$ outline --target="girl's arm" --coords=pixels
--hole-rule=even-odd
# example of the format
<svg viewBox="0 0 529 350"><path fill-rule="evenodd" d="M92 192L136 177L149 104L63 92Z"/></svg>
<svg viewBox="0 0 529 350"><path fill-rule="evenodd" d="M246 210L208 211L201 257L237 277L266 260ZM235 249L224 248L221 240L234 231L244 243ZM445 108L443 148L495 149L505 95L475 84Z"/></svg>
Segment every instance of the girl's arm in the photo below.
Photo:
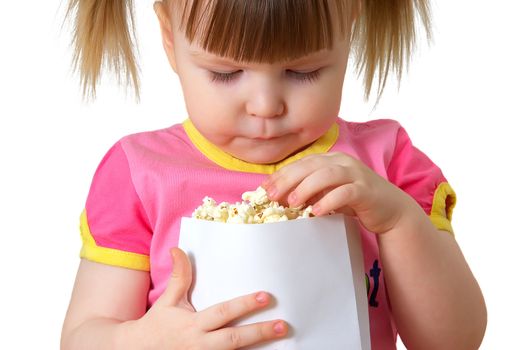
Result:
<svg viewBox="0 0 529 350"><path fill-rule="evenodd" d="M127 327L123 322L129 320L136 320L143 316L146 310L147 294L150 284L150 277L148 272L133 270L96 263L83 259L80 264L67 314L64 322L61 341L61 349L107 349L126 348L122 341L133 340L129 337L119 339L119 333Z"/></svg>
<svg viewBox="0 0 529 350"><path fill-rule="evenodd" d="M411 199L402 205L409 207L397 226L391 230L378 236L381 260L385 270L385 278L393 315L402 340L408 349L477 349L482 341L487 322L486 307L481 291L456 241L451 233L437 230L421 208Z"/></svg>

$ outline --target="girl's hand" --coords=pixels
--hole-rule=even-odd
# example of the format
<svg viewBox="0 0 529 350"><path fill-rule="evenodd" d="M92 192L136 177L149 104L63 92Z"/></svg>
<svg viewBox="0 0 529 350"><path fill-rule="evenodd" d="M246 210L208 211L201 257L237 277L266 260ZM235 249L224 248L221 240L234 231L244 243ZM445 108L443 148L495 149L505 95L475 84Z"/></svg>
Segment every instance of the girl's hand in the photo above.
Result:
<svg viewBox="0 0 529 350"><path fill-rule="evenodd" d="M280 338L288 333L286 323L280 320L270 321L235 327L224 327L232 321L269 305L270 296L263 292L251 294L218 304L200 312L196 312L188 300L188 294L192 279L192 269L186 254L178 248L173 248L171 252L173 259L173 270L166 289L157 301L143 317L137 321L133 331L145 341L145 347L155 349L234 349Z"/></svg>
<svg viewBox="0 0 529 350"><path fill-rule="evenodd" d="M286 201L292 208L307 203L313 203L313 213L319 216L334 211L356 216L367 230L381 234L389 231L396 227L406 211L416 206L412 198L404 192L374 172L360 161L342 153L329 153L308 156L285 166L269 177L261 186L265 189L272 200Z"/></svg>

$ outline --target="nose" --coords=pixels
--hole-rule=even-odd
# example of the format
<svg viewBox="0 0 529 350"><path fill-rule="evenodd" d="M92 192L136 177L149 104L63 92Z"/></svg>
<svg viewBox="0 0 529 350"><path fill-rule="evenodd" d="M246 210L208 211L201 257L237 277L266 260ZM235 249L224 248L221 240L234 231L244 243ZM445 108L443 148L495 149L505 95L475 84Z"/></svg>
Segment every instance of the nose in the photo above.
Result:
<svg viewBox="0 0 529 350"><path fill-rule="evenodd" d="M271 86L267 86L259 89L254 89L250 95L246 103L246 110L249 115L264 118L271 118L283 115L285 111L285 103L281 93L278 89Z"/></svg>

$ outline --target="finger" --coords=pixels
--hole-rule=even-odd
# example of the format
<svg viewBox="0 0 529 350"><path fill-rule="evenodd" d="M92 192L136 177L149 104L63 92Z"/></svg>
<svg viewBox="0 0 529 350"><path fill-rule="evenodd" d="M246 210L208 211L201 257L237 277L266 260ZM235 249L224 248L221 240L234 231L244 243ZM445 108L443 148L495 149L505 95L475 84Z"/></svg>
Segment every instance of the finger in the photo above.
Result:
<svg viewBox="0 0 529 350"><path fill-rule="evenodd" d="M332 165L323 167L315 171L300 182L290 193L288 197L288 202L291 207L296 207L300 205L308 203L311 198L314 203L314 197L328 189L334 188L354 181L353 175L349 169L340 165L336 165Z"/></svg>
<svg viewBox="0 0 529 350"><path fill-rule="evenodd" d="M270 299L271 299L270 295L264 292L259 292L243 296L217 304L197 313L197 320L202 329L206 331L209 331L217 329L238 318L269 305Z"/></svg>
<svg viewBox="0 0 529 350"><path fill-rule="evenodd" d="M165 290L158 299L157 303L168 306L177 306L181 305L185 306L189 306L188 297L188 292L192 282L192 269L191 264L185 252L178 248L172 248L170 251L173 263L173 269L170 276Z"/></svg>
<svg viewBox="0 0 529 350"><path fill-rule="evenodd" d="M270 199L278 201L285 198L291 190L299 184L304 178L317 169L322 166L323 161L321 156L308 156L290 164L282 168L268 178L262 185L265 189Z"/></svg>
<svg viewBox="0 0 529 350"><path fill-rule="evenodd" d="M338 187L330 191L317 202L313 206L313 213L316 215L323 215L338 209L343 212L343 208L349 207L351 208L350 212L352 213L362 209L356 206L362 201L363 193L362 186L359 186L354 183L349 183Z"/></svg>
<svg viewBox="0 0 529 350"><path fill-rule="evenodd" d="M276 320L251 324L237 327L231 327L223 328L213 332L210 332L206 337L205 341L206 348L211 349L222 349L220 350L236 349L284 337L288 332L288 326L284 321Z"/></svg>

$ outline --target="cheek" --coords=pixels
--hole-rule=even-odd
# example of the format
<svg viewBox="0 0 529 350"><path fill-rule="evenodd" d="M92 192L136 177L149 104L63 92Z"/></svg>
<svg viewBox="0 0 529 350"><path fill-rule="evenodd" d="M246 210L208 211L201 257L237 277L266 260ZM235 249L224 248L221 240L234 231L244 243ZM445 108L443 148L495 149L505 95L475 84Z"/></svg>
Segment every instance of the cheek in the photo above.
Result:
<svg viewBox="0 0 529 350"><path fill-rule="evenodd" d="M209 124L216 124L217 118L214 116L222 113L221 109L222 105L219 100L216 94L212 93L208 87L204 84L192 83L188 83L183 89L188 113L191 119L198 124L199 123L206 127L215 126Z"/></svg>
<svg viewBox="0 0 529 350"><path fill-rule="evenodd" d="M336 91L332 86L326 85L322 85L326 88L319 87L305 93L298 98L296 102L295 122L298 128L303 131L303 136L312 141L319 137L328 130L331 125L336 121L340 106L340 91Z"/></svg>
<svg viewBox="0 0 529 350"><path fill-rule="evenodd" d="M312 91L308 91L299 97L296 102L297 107L296 116L307 121L312 121L317 123L337 116L340 106L341 99L339 90L337 91L331 86L325 86L325 88L319 88Z"/></svg>
<svg viewBox="0 0 529 350"><path fill-rule="evenodd" d="M190 114L201 115L210 108L209 106L215 107L215 100L214 98L205 84L197 82L192 82L188 81L186 85L183 88L188 106ZM208 101L208 103L204 103L204 101Z"/></svg>
<svg viewBox="0 0 529 350"><path fill-rule="evenodd" d="M193 88L188 90L188 96L186 96L186 101L189 117L200 133L210 141L218 146L222 146L230 142L236 129L235 124L235 117L236 113L230 103L220 94L211 90L208 86L201 87L193 86Z"/></svg>

